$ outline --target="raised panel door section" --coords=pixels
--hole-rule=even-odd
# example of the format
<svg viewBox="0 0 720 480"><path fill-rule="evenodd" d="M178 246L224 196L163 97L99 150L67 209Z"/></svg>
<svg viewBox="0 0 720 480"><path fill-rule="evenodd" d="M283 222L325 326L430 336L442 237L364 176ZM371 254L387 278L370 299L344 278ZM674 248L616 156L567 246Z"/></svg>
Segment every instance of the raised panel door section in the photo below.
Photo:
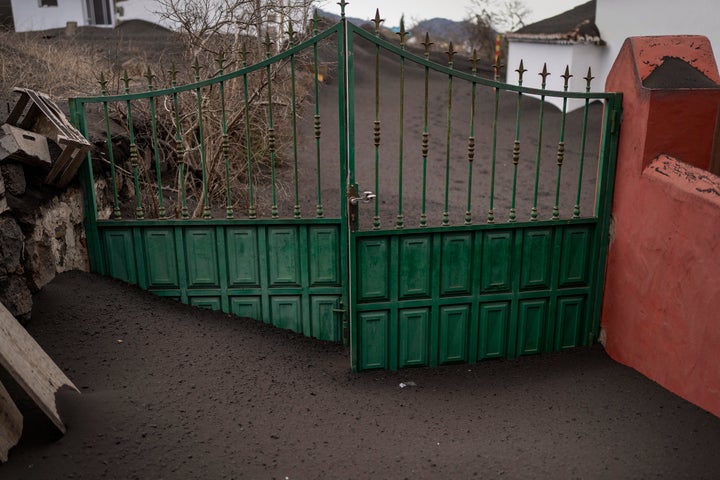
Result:
<svg viewBox="0 0 720 480"><path fill-rule="evenodd" d="M221 310L221 300L219 297L205 296L197 296L195 297L189 297L190 306L191 305L195 307L213 310Z"/></svg>
<svg viewBox="0 0 720 480"><path fill-rule="evenodd" d="M336 341L340 340L340 331L338 315L333 310L336 308L338 297L334 296L325 296L318 295L311 298L311 330L310 335L321 340Z"/></svg>
<svg viewBox="0 0 720 480"><path fill-rule="evenodd" d="M568 227L564 228L561 254L560 273L559 282L560 286L567 286L586 285L588 282L588 261L590 253L591 241L590 227L580 227Z"/></svg>
<svg viewBox="0 0 720 480"><path fill-rule="evenodd" d="M446 234L442 236L441 279L441 295L464 294L469 294L471 290L472 276L472 243L473 235L470 233L462 234Z"/></svg>
<svg viewBox="0 0 720 480"><path fill-rule="evenodd" d="M550 288L550 271L552 252L552 231L548 229L537 230L525 230L523 236L522 258L521 265L521 289L544 288Z"/></svg>
<svg viewBox="0 0 720 480"><path fill-rule="evenodd" d="M585 299L582 295L572 297L562 297L558 299L557 316L556 350L564 349L578 346L583 343L583 337L585 318Z"/></svg>
<svg viewBox="0 0 720 480"><path fill-rule="evenodd" d="M422 308L420 309L407 309L399 311L399 367L428 365L429 318L429 309Z"/></svg>
<svg viewBox="0 0 720 480"><path fill-rule="evenodd" d="M137 284L137 274L132 232L130 229L116 230L105 230L104 234L107 256L108 273L113 278L119 279L129 283Z"/></svg>
<svg viewBox="0 0 720 480"><path fill-rule="evenodd" d="M270 298L271 316L271 321L273 325L279 328L291 330L297 333L301 332L302 319L301 302L300 297L296 296L275 296Z"/></svg>
<svg viewBox="0 0 720 480"><path fill-rule="evenodd" d="M509 291L511 287L512 243L513 236L512 231L500 231L496 232L485 232L483 240L482 253L481 284L482 292L492 292Z"/></svg>
<svg viewBox="0 0 720 480"><path fill-rule="evenodd" d="M504 357L506 353L506 348L508 333L508 322L510 311L510 306L509 302L481 303L479 308L480 324L480 329L478 350L479 354L479 359Z"/></svg>
<svg viewBox="0 0 720 480"><path fill-rule="evenodd" d="M372 237L358 240L357 254L359 258L357 263L358 291L358 302L363 302L387 300L389 296L389 239L385 237L379 238Z"/></svg>
<svg viewBox="0 0 720 480"><path fill-rule="evenodd" d="M340 283L339 253L340 251L338 235L338 229L332 226L328 227L310 227L309 232L309 251L310 259L309 263L310 271L310 283L312 286L321 285L336 285Z"/></svg>
<svg viewBox="0 0 720 480"><path fill-rule="evenodd" d="M169 228L159 228L155 229L145 229L143 234L149 288L160 287L178 287L178 278L175 246L173 230Z"/></svg>
<svg viewBox="0 0 720 480"><path fill-rule="evenodd" d="M230 309L233 314L242 317L262 321L261 308L261 298L257 296L238 296L230 298Z"/></svg>
<svg viewBox="0 0 720 480"><path fill-rule="evenodd" d="M402 299L413 297L426 297L430 295L431 259L431 236L413 236L411 237L400 237L399 279L399 298Z"/></svg>
<svg viewBox="0 0 720 480"><path fill-rule="evenodd" d="M358 314L359 326L360 363L359 367L361 370L372 369L383 369L388 367L387 357L389 312L385 311L378 311L376 312L362 312Z"/></svg>
<svg viewBox="0 0 720 480"><path fill-rule="evenodd" d="M189 287L219 287L217 255L217 251L215 237L215 230L211 228L192 228L185 230L186 261L187 267L188 283Z"/></svg>
<svg viewBox="0 0 720 480"><path fill-rule="evenodd" d="M455 305L449 306L441 307L440 311L439 352L439 363L443 364L447 363L467 361L466 355L467 347L466 349L470 305Z"/></svg>
<svg viewBox="0 0 720 480"><path fill-rule="evenodd" d="M259 274L258 245L258 231L256 227L228 227L226 234L226 242L228 254L228 267L229 283L230 287L249 286L256 287L260 285Z"/></svg>
<svg viewBox="0 0 720 480"><path fill-rule="evenodd" d="M541 352L545 333L545 329L547 306L547 299L533 299L519 301L518 330L518 352L521 354L533 354Z"/></svg>
<svg viewBox="0 0 720 480"><path fill-rule="evenodd" d="M300 284L299 259L299 246L297 237L298 233L296 227L268 227L268 243L267 254L269 261L269 278L271 286L296 286Z"/></svg>

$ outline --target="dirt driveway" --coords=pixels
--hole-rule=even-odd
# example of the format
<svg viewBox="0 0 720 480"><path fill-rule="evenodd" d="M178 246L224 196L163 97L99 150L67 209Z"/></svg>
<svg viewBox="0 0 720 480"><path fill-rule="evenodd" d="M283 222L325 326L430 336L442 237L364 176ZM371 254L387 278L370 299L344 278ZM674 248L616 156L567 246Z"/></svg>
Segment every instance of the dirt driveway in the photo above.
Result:
<svg viewBox="0 0 720 480"><path fill-rule="evenodd" d="M355 374L350 371L349 352L339 345L320 342L240 318L188 307L107 278L81 273L65 273L38 293L29 330L83 392L60 394L59 403L69 431L61 439L27 400L20 402L27 419L22 443L11 451L9 463L0 466L0 479L157 479L470 478L717 478L720 466L720 420L682 400L632 370L615 363L598 347L517 359L438 368Z"/></svg>

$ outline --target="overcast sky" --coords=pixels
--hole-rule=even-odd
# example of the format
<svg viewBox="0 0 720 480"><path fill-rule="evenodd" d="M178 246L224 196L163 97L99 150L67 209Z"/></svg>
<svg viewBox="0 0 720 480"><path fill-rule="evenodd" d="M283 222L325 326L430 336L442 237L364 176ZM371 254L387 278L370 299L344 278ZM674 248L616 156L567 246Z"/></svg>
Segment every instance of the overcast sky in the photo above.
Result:
<svg viewBox="0 0 720 480"><path fill-rule="evenodd" d="M404 12L406 23L413 25L416 21L438 17L456 20L461 20L467 17L472 4L471 0L350 0L346 8L346 14L351 17L366 19L373 18L379 5L381 17L386 19L385 26L397 26L401 16ZM587 0L524 0L525 5L532 11L526 23L530 23L559 14L576 6L587 2ZM323 10L339 14L340 10L336 0L320 1L322 11Z"/></svg>

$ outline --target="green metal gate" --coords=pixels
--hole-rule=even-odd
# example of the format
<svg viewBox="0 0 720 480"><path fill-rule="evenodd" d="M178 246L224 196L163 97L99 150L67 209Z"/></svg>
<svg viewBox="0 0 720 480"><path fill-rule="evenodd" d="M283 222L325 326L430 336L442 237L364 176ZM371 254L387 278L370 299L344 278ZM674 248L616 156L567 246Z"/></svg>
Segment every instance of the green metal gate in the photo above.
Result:
<svg viewBox="0 0 720 480"><path fill-rule="evenodd" d="M567 92L569 72L565 71L565 92L522 87L524 68L519 65L517 86L498 82L498 62L489 72L478 68L476 60L461 60L450 43L445 49L446 66L434 61L438 51L425 36L418 54L413 53L402 26L398 43L383 38L379 14L370 30L346 22L343 1L341 22L303 42L271 57L269 40L265 60L234 72L211 77L195 83L156 91L149 73L146 91L125 93L71 99L71 113L77 125L86 132L88 113L95 105L112 140L109 110L120 107L130 139L130 169L126 173L125 190L133 190L135 204L127 219L122 212L112 141L107 142L105 156L111 178L105 189L114 207L100 212L91 161L86 169L88 245L94 270L193 305L227 311L323 339L350 342L353 370L467 362L557 350L592 343L598 333L620 104L619 94L590 93L591 72L587 71L587 92ZM241 129L248 141L231 149L231 114L225 112L225 92L231 88L248 98L248 77L264 77L255 94L267 95L266 130L270 136L269 167L263 172L253 155L248 114ZM175 115L176 143L167 156L176 160L182 178L188 148L199 156L202 173L196 198L186 195L184 182L164 185L154 118L159 104ZM211 160L205 151L209 128L204 98L219 94L223 113L214 119L223 145L214 158L221 172L224 168L222 218L214 218L208 178ZM275 143L274 108L289 111L287 164L281 168L278 159L283 155ZM134 105L147 105L149 133L143 150L134 138ZM232 162L246 162L248 181L238 188L229 180ZM271 92L281 70L289 81L288 102L280 102ZM304 75L313 106L301 111L295 88ZM200 119L189 141L182 129L184 114ZM175 215L163 209L163 192L176 192ZM192 114L183 113L178 99L183 96L197 100ZM565 99L562 111L549 108L542 99L551 96ZM580 100L581 108L569 113L567 99ZM148 198L157 217L148 219ZM189 218L192 209L202 218Z"/></svg>

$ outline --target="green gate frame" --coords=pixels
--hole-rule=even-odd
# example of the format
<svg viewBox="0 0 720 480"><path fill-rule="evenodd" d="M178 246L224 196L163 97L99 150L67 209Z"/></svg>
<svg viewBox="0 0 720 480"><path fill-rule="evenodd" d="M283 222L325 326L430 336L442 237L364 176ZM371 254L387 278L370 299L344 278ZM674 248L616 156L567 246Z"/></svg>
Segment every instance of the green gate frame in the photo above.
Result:
<svg viewBox="0 0 720 480"><path fill-rule="evenodd" d="M610 229L610 212L622 95L618 93L556 92L511 85L454 70L413 54L346 21L344 0L340 22L306 41L254 65L196 83L140 93L70 99L71 120L83 133L87 132L86 106L94 104L106 106L110 102L129 102L191 92L266 68L336 34L337 43L340 201L339 218L244 219L99 219L91 155L82 170L88 248L92 270L198 307L210 308L256 319L312 337L350 343L352 370L438 365L559 350L592 343L598 336L605 261ZM356 196L353 37L359 37L400 58L439 73L478 86L530 95L585 99L605 102L595 208L592 217L499 223L432 226L363 230L358 228L358 210L350 201Z"/></svg>

